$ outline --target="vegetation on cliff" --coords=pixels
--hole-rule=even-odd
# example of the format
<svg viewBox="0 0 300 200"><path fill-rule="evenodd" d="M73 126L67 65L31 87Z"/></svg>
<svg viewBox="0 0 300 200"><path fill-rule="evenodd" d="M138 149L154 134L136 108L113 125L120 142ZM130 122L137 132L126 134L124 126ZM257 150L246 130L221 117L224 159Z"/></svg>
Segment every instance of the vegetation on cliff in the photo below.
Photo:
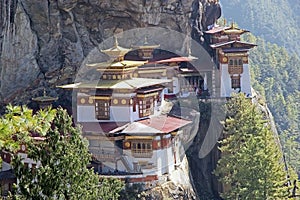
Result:
<svg viewBox="0 0 300 200"><path fill-rule="evenodd" d="M25 107L15 107L9 106L6 115L0 119L0 130L6 132L6 138L1 138L4 143L3 147L11 147L12 150L18 150L19 144L26 143L28 157L40 163L36 168L30 168L23 163L20 156L15 155L12 163L18 182L13 198L24 199L104 199L117 199L123 186L121 181L114 179L105 179L99 180L99 176L94 173L93 169L88 169L87 166L90 162L91 156L88 150L88 144L86 140L82 138L80 128L73 126L72 120L65 110L61 109L54 110L50 109L40 111L34 115L31 110ZM41 141L35 141L30 135L39 133L44 139Z"/></svg>
<svg viewBox="0 0 300 200"><path fill-rule="evenodd" d="M51 123L55 117L56 111L49 109L45 110L41 110L33 115L33 111L25 106L19 107L21 106L16 106L8 105L6 108L6 112L0 119L0 149L7 149L12 152L19 150L20 144L28 142L30 138L31 133L36 132L42 135L45 135L51 126Z"/></svg>
<svg viewBox="0 0 300 200"><path fill-rule="evenodd" d="M250 52L250 61L253 77L252 83L254 88L264 95L267 103L274 117L278 131L281 137L283 146L287 161L295 168L300 176L299 160L300 154L300 140L299 136L300 130L299 126L300 112L299 104L300 100L299 75L300 56L299 42L300 38L298 33L300 30L300 25L299 4L297 0L279 0L275 2L268 0L264 1L252 0L222 0L222 10L225 18L231 21L233 20L253 33L258 37L248 36L246 40L255 42L258 46Z"/></svg>
<svg viewBox="0 0 300 200"><path fill-rule="evenodd" d="M284 47L290 52L294 52L299 55L300 51L298 43L299 43L300 37L299 33L300 29L299 0L275 0L277 1L267 0L262 1L260 0L222 0L222 10L225 18L231 21L233 20L247 29L248 29L255 35L265 39L265 40Z"/></svg>
<svg viewBox="0 0 300 200"><path fill-rule="evenodd" d="M224 136L220 143L220 148L222 156L214 173L219 177L224 188L224 192L221 196L226 199L284 199L289 196L288 179L283 160L283 156L277 139L271 129L269 123L255 104L252 104L251 100L244 97L244 95L238 95L228 101L225 107L227 113L227 117L224 123Z"/></svg>
<svg viewBox="0 0 300 200"><path fill-rule="evenodd" d="M298 66L300 65L300 58L295 54L291 54L283 47L267 42L262 39L249 34L245 39L258 45L256 48L251 51L250 58L250 62L252 74L252 82L253 86L264 98L274 117L277 129L280 135L285 155L288 161L297 171L300 175L300 163L299 159L300 153L300 135L299 137L300 129L299 121L300 117L300 95L299 80L300 78Z"/></svg>

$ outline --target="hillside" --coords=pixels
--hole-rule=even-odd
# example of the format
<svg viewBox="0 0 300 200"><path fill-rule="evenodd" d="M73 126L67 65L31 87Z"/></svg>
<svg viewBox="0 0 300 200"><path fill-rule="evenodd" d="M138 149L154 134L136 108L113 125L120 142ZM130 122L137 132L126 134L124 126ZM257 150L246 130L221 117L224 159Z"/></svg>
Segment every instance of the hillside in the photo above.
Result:
<svg viewBox="0 0 300 200"><path fill-rule="evenodd" d="M243 27L247 27L253 34L262 38L269 42L277 44L286 48L290 52L296 52L299 56L300 52L299 43L300 39L300 35L298 34L300 30L300 19L299 10L300 12L299 2L296 0L275 0L277 1L267 0L262 1L260 0L221 0L223 16L230 21L233 21L243 25Z"/></svg>
<svg viewBox="0 0 300 200"><path fill-rule="evenodd" d="M300 39L300 17L299 13L300 9L299 2L295 0L281 0L273 1L269 0L263 1L256 0L252 1L246 0L221 0L223 16L229 21L233 21L252 32L254 36L247 36L245 39L258 45L251 53L250 57L252 69L252 79L253 87L257 90L264 96L269 107L274 116L278 131L281 136L287 159L296 167L299 174L299 163L298 165L299 149L298 145L299 139L299 121L300 117L299 96L300 87L299 82L299 67L300 61L299 57L300 53L299 43Z"/></svg>
<svg viewBox="0 0 300 200"><path fill-rule="evenodd" d="M300 59L294 54L291 55L286 49L275 44L270 43L250 35L247 39L251 41L255 40L258 45L258 47L251 52L250 58L252 69L252 79L253 87L261 93L264 96L268 106L273 114L277 129L281 137L287 160L291 165L297 169L298 173L300 172L299 163L298 159L300 154L299 148L297 143L300 141L299 134L300 128L298 123L300 116L299 112L300 108L299 104L300 100L299 79L298 67L300 64Z"/></svg>

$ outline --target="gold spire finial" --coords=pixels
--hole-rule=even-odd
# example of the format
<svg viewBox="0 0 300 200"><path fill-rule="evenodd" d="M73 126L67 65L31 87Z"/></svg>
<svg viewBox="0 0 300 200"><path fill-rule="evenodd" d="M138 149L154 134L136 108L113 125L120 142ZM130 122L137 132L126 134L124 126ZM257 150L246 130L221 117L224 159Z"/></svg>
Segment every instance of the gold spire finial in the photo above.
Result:
<svg viewBox="0 0 300 200"><path fill-rule="evenodd" d="M144 43L145 45L148 44L148 36L146 34Z"/></svg>
<svg viewBox="0 0 300 200"><path fill-rule="evenodd" d="M46 91L44 87L43 92L43 96L46 97Z"/></svg>
<svg viewBox="0 0 300 200"><path fill-rule="evenodd" d="M118 41L116 36L114 34L114 47L117 47L118 45Z"/></svg>
<svg viewBox="0 0 300 200"><path fill-rule="evenodd" d="M191 56L191 49L192 48L188 47L188 56Z"/></svg>
<svg viewBox="0 0 300 200"><path fill-rule="evenodd" d="M237 24L233 21L231 23L231 29L233 29L238 28Z"/></svg>

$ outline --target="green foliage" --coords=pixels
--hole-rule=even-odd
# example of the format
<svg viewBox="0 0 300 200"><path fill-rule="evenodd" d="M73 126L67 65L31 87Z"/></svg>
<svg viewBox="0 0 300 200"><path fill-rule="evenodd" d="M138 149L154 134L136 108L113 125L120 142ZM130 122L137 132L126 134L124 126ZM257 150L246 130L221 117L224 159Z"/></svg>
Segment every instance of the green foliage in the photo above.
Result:
<svg viewBox="0 0 300 200"><path fill-rule="evenodd" d="M29 109L25 106L19 107L21 106L16 106L8 105L6 109L5 115L0 118L0 149L7 149L13 152L19 150L19 145L29 140L31 133L37 132L41 134L41 135L45 135L50 127L51 123L54 118L56 111L50 108L43 110L41 110L35 114L33 114L31 109Z"/></svg>
<svg viewBox="0 0 300 200"><path fill-rule="evenodd" d="M299 0L275 0L277 1L269 0L222 0L222 10L225 18L231 21L234 21L246 28L256 35L263 38L268 41L279 45L287 48L289 52L293 52L300 53L298 43L297 41L300 41L300 37L299 33L300 29Z"/></svg>
<svg viewBox="0 0 300 200"><path fill-rule="evenodd" d="M283 149L285 153L285 158L287 162L290 166L288 167L292 170L295 170L299 175L300 167L300 162L299 158L300 152L299 133L300 132L296 132L293 130L289 130L291 131L286 131L281 134L281 139L283 142Z"/></svg>
<svg viewBox="0 0 300 200"><path fill-rule="evenodd" d="M300 61L299 57L300 53L298 42L300 39L299 33L300 29L299 1L295 0L278 0L274 1L268 0L263 1L257 0L222 0L222 6L224 17L231 21L233 20L250 30L254 34L261 38L257 38L251 35L247 36L246 40L257 44L258 46L251 51L250 56L250 61L252 72L252 86L263 95L274 117L278 131L281 137L283 142L284 153L289 157L288 161L292 167L296 169L300 178L300 167L299 163L300 151L299 146L300 138L299 134L300 130L300 125L299 121L300 117L300 109L299 105L300 99L299 83L300 77L299 71Z"/></svg>
<svg viewBox="0 0 300 200"><path fill-rule="evenodd" d="M59 109L55 111L49 110L48 113L55 114L51 123L52 117L48 116L43 110L34 118L44 121L35 127L28 126L28 130L34 129L40 133L46 130L44 126L49 127L44 136L46 140L37 142L37 141L26 140L26 144L28 148L28 157L34 160L38 163L37 168L29 168L23 164L22 159L17 155L13 160L13 166L18 182L16 190L18 192L12 197L15 199L106 199L117 199L119 192L123 186L123 182L113 179L108 180L104 179L99 183L99 176L93 172L93 169L88 169L87 166L91 160L91 156L88 151L88 145L87 140L83 139L81 135L81 131L79 127L73 127L71 118L64 109ZM25 119L32 119L32 113L28 113ZM17 124L15 129L21 129L22 124ZM44 119L49 119L49 123Z"/></svg>
<svg viewBox="0 0 300 200"><path fill-rule="evenodd" d="M101 200L116 200L118 199L120 195L119 193L124 187L124 183L116 179L112 178L104 178L100 180L100 188L99 195Z"/></svg>
<svg viewBox="0 0 300 200"><path fill-rule="evenodd" d="M254 42L259 45L251 51L250 58L250 62L252 73L252 78L253 87L263 95L274 117L278 131L282 139L285 154L293 155L293 158L289 159L290 163L297 171L300 175L300 166L298 160L300 156L299 144L300 140L299 131L300 133L300 125L299 121L300 117L299 107L300 97L299 84L300 76L299 72L300 60L296 55L289 55L286 49L275 44L267 43L263 40L252 35L247 35L244 39L248 41ZM292 139L296 143L290 147ZM289 149L293 149L294 154L290 154Z"/></svg>
<svg viewBox="0 0 300 200"><path fill-rule="evenodd" d="M299 1L295 0L278 0L274 1L268 0L263 1L257 0L222 0L222 6L224 17L231 21L233 20L250 30L254 34L261 38L247 35L248 41L258 44L256 48L251 51L250 58L250 62L252 70L252 81L254 88L260 92L265 98L274 117L279 133L282 138L285 153L296 156L290 160L290 164L297 169L300 178L300 166L296 161L300 156L299 148L290 147L290 142L286 143L286 139L291 140L291 138L298 143L300 142L299 134L300 130L299 126L300 112L299 104L300 100L299 95L300 91L299 84L299 71L300 61L299 57L300 53L298 42L300 39L299 33L300 29ZM295 154L290 154L286 149L294 149ZM298 135L296 138L292 135Z"/></svg>
<svg viewBox="0 0 300 200"><path fill-rule="evenodd" d="M215 173L220 179L220 180L227 188L222 195L223 198L228 199L283 199L288 197L289 193L289 189L286 184L288 183L287 176L282 158L283 158L278 142L271 130L268 123L262 114L252 102L241 94L232 98L226 105L226 109L228 116L224 123L224 139L220 142L221 146L220 148L222 156L218 163Z"/></svg>

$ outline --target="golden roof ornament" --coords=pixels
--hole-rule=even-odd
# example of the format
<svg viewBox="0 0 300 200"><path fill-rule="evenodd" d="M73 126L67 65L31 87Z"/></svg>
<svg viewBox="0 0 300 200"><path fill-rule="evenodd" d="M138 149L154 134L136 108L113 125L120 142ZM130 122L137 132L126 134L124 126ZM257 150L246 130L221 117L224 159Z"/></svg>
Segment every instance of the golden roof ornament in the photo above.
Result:
<svg viewBox="0 0 300 200"><path fill-rule="evenodd" d="M114 60L120 61L124 59L125 54L126 54L133 49L130 49L119 46L118 41L116 36L114 36L114 43L113 47L112 47L108 49L102 50L100 51L104 53Z"/></svg>
<svg viewBox="0 0 300 200"><path fill-rule="evenodd" d="M134 44L136 45L132 45L133 48L136 49L154 49L160 47L160 45L154 44L150 44L148 40L148 36L145 36L144 41L145 42Z"/></svg>
<svg viewBox="0 0 300 200"><path fill-rule="evenodd" d="M40 108L44 108L49 106L55 101L59 98L58 97L54 97L48 96L46 95L46 91L47 90L43 89L43 96L39 96L39 97L32 98L32 100L38 103Z"/></svg>
<svg viewBox="0 0 300 200"><path fill-rule="evenodd" d="M187 58L190 60L194 60L199 59L197 57L193 56L191 52L191 48L189 46L188 50L188 54Z"/></svg>
<svg viewBox="0 0 300 200"><path fill-rule="evenodd" d="M224 33L229 35L232 34L236 34L240 35L246 32L250 32L249 31L242 29L238 28L237 24L236 24L233 22L232 21L230 28L225 30L224 29Z"/></svg>
<svg viewBox="0 0 300 200"><path fill-rule="evenodd" d="M146 61L141 61L125 60L121 60L123 61L107 62L97 63L87 64L88 67L97 68L97 70L101 70L101 71L105 70L108 71L110 69L123 69L127 68L140 66L145 64L148 62Z"/></svg>
<svg viewBox="0 0 300 200"><path fill-rule="evenodd" d="M133 48L137 50L138 50L139 57L143 58L144 59L150 59L154 56L152 54L153 50L161 46L156 44L151 44L148 42L148 38L149 37L145 36L144 41L142 43L138 43L134 45L132 45Z"/></svg>

